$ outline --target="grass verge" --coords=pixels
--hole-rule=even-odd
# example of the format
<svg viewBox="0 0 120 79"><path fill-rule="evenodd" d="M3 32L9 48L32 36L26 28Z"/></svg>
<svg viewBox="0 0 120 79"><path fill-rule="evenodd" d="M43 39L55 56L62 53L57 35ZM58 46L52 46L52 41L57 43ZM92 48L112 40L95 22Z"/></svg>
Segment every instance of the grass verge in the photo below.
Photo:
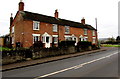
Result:
<svg viewBox="0 0 120 79"><path fill-rule="evenodd" d="M101 46L106 47L120 47L120 45L115 45L109 44L105 44Z"/></svg>

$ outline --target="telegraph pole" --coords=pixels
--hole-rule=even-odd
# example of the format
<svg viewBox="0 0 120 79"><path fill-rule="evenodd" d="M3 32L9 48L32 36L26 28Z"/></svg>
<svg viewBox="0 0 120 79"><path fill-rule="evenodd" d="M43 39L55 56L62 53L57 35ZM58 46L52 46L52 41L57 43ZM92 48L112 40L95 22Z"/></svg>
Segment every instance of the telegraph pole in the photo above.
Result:
<svg viewBox="0 0 120 79"><path fill-rule="evenodd" d="M97 22L97 18L95 18L96 28L96 38L97 46L100 47L98 40L98 31Z"/></svg>
<svg viewBox="0 0 120 79"><path fill-rule="evenodd" d="M97 29L97 18L95 18L96 26L96 31Z"/></svg>

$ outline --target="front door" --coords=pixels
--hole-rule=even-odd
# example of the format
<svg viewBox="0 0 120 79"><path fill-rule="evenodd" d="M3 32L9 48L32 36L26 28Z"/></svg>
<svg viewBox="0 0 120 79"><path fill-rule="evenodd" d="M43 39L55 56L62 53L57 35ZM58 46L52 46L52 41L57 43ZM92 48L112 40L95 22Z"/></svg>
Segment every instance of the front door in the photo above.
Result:
<svg viewBox="0 0 120 79"><path fill-rule="evenodd" d="M50 37L47 36L46 39L45 47L48 48L50 48Z"/></svg>

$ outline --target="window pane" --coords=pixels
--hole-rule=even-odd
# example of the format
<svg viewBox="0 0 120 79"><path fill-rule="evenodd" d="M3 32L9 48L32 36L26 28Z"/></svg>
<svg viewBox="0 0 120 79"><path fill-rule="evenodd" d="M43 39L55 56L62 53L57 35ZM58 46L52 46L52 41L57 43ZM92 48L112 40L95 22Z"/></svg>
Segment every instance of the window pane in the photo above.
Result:
<svg viewBox="0 0 120 79"><path fill-rule="evenodd" d="M93 36L95 36L95 31L93 29Z"/></svg>
<svg viewBox="0 0 120 79"><path fill-rule="evenodd" d="M33 21L33 30L39 30L39 22L35 21Z"/></svg>
<svg viewBox="0 0 120 79"><path fill-rule="evenodd" d="M65 40L70 41L73 39L70 37L65 37Z"/></svg>
<svg viewBox="0 0 120 79"><path fill-rule="evenodd" d="M53 32L57 32L57 24L53 24Z"/></svg>
<svg viewBox="0 0 120 79"><path fill-rule="evenodd" d="M84 29L84 35L87 35L87 29Z"/></svg>
<svg viewBox="0 0 120 79"><path fill-rule="evenodd" d="M14 25L12 28L12 33L14 33Z"/></svg>
<svg viewBox="0 0 120 79"><path fill-rule="evenodd" d="M69 31L69 26L65 26L65 33L67 33L68 35Z"/></svg>
<svg viewBox="0 0 120 79"><path fill-rule="evenodd" d="M56 42L58 41L58 38L57 37L53 37L53 41Z"/></svg>
<svg viewBox="0 0 120 79"><path fill-rule="evenodd" d="M39 36L33 36L33 43L37 42L38 40L39 42Z"/></svg>
<svg viewBox="0 0 120 79"><path fill-rule="evenodd" d="M93 38L93 43L97 42L96 41L96 38Z"/></svg>

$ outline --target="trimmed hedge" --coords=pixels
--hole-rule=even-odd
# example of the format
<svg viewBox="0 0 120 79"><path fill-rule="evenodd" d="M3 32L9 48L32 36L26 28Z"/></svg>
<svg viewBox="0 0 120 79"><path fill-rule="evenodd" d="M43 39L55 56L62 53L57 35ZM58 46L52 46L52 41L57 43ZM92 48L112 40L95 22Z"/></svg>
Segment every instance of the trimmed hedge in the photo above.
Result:
<svg viewBox="0 0 120 79"><path fill-rule="evenodd" d="M77 44L77 50L78 52L87 50L91 50L89 49L92 45L92 43L88 41L79 41Z"/></svg>
<svg viewBox="0 0 120 79"><path fill-rule="evenodd" d="M79 41L77 44L77 46L83 47L87 47L92 46L92 43L88 41Z"/></svg>
<svg viewBox="0 0 120 79"><path fill-rule="evenodd" d="M43 45L42 41L36 41L33 45L32 47L35 48L39 48L43 47Z"/></svg>
<svg viewBox="0 0 120 79"><path fill-rule="evenodd" d="M75 46L75 41L62 41L59 43L59 47L64 47Z"/></svg>

